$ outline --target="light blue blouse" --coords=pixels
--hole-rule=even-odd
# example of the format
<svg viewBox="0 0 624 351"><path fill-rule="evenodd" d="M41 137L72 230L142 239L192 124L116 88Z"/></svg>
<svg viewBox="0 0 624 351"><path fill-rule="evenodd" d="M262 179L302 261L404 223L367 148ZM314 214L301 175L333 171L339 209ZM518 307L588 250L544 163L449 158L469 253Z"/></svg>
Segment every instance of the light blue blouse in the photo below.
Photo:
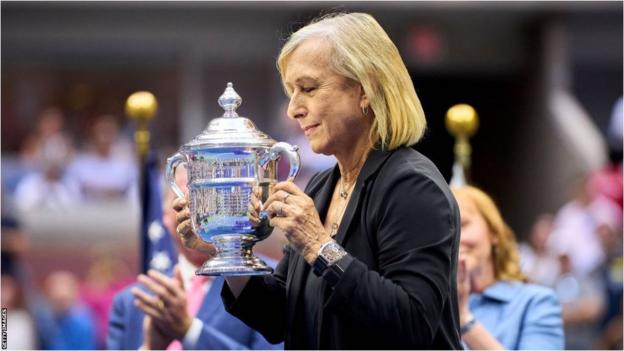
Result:
<svg viewBox="0 0 624 351"><path fill-rule="evenodd" d="M469 301L470 310L475 317L506 349L564 349L564 339L563 324L561 316L561 309L558 299L552 290L542 286L517 282L499 281L490 286L480 294L471 294Z"/></svg>

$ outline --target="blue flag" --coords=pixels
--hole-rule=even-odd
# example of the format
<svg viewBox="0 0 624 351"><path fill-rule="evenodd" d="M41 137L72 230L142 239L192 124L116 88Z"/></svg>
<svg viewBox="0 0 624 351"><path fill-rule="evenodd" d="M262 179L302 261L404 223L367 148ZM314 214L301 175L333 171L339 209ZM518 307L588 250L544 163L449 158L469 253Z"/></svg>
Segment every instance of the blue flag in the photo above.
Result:
<svg viewBox="0 0 624 351"><path fill-rule="evenodd" d="M144 178L142 182L142 215L141 238L142 257L141 262L141 268L144 273L149 269L155 269L164 273L171 273L177 261L177 252L175 244L170 234L163 224L162 219L163 214L162 207L162 196L161 177L159 171L158 163L154 154L150 153L144 166L146 171L142 172Z"/></svg>

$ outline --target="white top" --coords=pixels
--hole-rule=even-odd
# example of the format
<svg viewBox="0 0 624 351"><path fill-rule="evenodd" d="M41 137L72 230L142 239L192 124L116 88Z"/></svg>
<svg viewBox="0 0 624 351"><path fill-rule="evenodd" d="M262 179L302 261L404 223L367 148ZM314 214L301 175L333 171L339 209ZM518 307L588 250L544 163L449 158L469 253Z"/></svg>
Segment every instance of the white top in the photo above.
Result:
<svg viewBox="0 0 624 351"><path fill-rule="evenodd" d="M136 191L137 185L137 172L135 164L128 159L114 156L105 158L93 153L87 153L77 156L72 163L68 167L66 176L68 181L79 189L83 200L111 200L129 198L133 196Z"/></svg>
<svg viewBox="0 0 624 351"><path fill-rule="evenodd" d="M61 181L51 181L47 179L40 173L33 173L28 175L18 183L15 193L16 204L20 210L27 211L38 208L61 209L69 206L80 197L78 188L71 184L67 184Z"/></svg>

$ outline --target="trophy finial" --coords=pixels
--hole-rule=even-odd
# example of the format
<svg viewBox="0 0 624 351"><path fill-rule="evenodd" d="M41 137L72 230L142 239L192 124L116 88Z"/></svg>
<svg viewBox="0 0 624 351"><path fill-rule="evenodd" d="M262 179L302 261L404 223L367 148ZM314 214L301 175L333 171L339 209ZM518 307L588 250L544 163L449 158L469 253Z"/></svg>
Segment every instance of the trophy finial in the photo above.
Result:
<svg viewBox="0 0 624 351"><path fill-rule="evenodd" d="M236 110L242 103L242 99L235 91L231 82L228 82L225 90L223 94L219 97L218 102L221 107L225 110L223 117L238 117Z"/></svg>

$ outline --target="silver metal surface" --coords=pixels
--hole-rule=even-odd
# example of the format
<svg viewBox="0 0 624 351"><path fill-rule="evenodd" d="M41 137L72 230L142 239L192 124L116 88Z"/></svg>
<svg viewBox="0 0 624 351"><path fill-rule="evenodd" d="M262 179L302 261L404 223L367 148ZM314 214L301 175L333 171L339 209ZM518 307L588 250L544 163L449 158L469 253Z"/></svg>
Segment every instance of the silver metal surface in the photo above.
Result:
<svg viewBox="0 0 624 351"><path fill-rule="evenodd" d="M271 273L272 269L251 253L254 243L268 237L272 231L266 213L260 213L260 223L254 225L249 218L248 208L253 187L259 187L261 191L261 201L265 202L271 192L271 188L277 181L277 162L282 154L286 154L290 163L289 180L294 179L300 170L300 160L297 147L284 142L277 142L256 128L251 120L238 116L236 109L242 104L242 99L234 89L232 83L228 83L218 102L225 112L221 117L213 119L205 130L191 141L181 147L180 151L167 160L166 173L167 181L178 197L184 197L184 192L175 182L175 169L181 164L185 164L188 174L189 205L194 232L204 241L214 244L217 248L217 256L203 265L196 273L203 275L254 275Z"/></svg>

